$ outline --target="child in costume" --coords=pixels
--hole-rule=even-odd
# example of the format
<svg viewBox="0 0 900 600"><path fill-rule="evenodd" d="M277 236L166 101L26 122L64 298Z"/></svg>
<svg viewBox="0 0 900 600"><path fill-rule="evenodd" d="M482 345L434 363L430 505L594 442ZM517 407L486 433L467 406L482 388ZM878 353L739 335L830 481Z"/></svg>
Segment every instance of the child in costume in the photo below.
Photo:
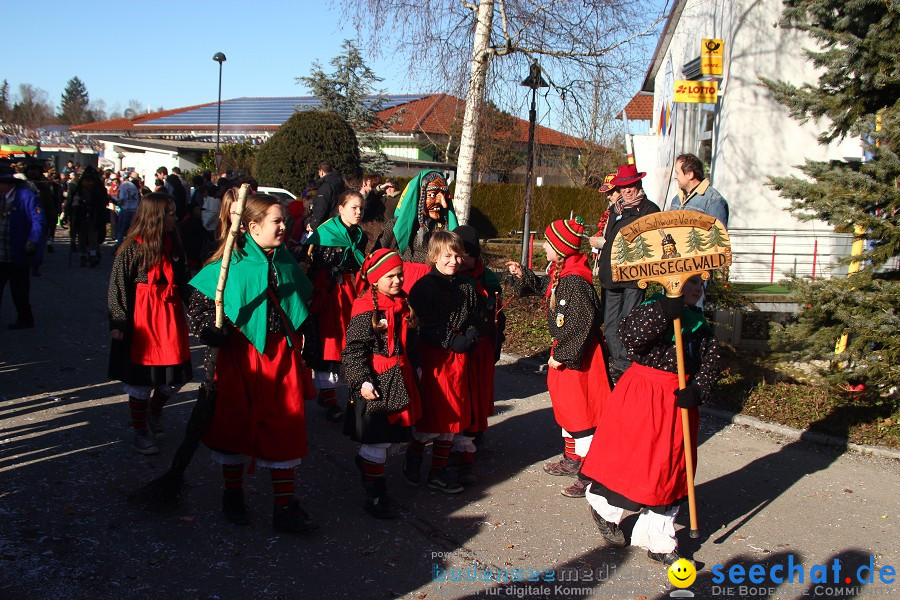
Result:
<svg viewBox="0 0 900 600"><path fill-rule="evenodd" d="M698 425L698 406L710 397L716 384L720 359L718 344L709 325L696 305L702 295L702 282L699 274L684 283L682 299L656 295L634 309L622 323L623 339L633 364L624 373L604 406L602 419L582 470L592 481L587 496L592 516L607 545L622 547L628 544L619 525L628 512L640 512L632 533L631 544L646 548L651 559L669 565L680 559L673 523L687 492L681 408L688 408L695 469ZM678 390L677 360L672 320L680 315L685 353L684 359L689 382L685 390Z"/></svg>
<svg viewBox="0 0 900 600"><path fill-rule="evenodd" d="M409 182L403 192L394 214L394 218L385 222L382 233L374 247L388 248L396 251L403 257L405 276L404 289L409 291L416 282L430 271L430 266L426 262L430 239L437 231L453 231L458 225L445 175L440 171L424 170Z"/></svg>
<svg viewBox="0 0 900 600"><path fill-rule="evenodd" d="M436 231L431 235L426 262L432 268L428 274L417 281L410 292L410 304L419 319L419 351L421 366L422 417L417 423L406 456L403 475L411 485L418 485L426 442L433 440L433 458L427 481L429 487L447 493L460 493L463 489L447 465L455 434L465 432L472 424L472 401L469 383L470 352L478 342L478 332L475 326L477 305L476 292L471 277L457 275L465 250L459 236L449 231Z"/></svg>
<svg viewBox="0 0 900 600"><path fill-rule="evenodd" d="M502 301L502 287L495 273L486 267L482 259L478 233L470 225L463 225L453 231L462 239L465 252L460 271L474 280L477 301L476 322L479 338L470 358L469 378L472 395L472 423L466 431L455 436L452 452L457 464L457 475L460 485L472 485L477 481L474 470L475 450L488 426L488 417L494 415L494 388L495 362L499 360L502 343L504 339L505 314L498 312Z"/></svg>
<svg viewBox="0 0 900 600"><path fill-rule="evenodd" d="M132 225L116 253L109 285L108 302L111 342L109 377L123 382L128 397L134 434L133 447L138 453L147 455L159 453L157 440L163 438L162 409L171 396L193 377L182 291L187 291L186 260L175 225L175 208L171 196L153 193L144 198L139 205Z"/></svg>
<svg viewBox="0 0 900 600"><path fill-rule="evenodd" d="M530 270L515 262L506 263L509 272L517 278L520 289L543 290L547 302L548 328L552 337L547 381L555 418L562 429L565 451L558 462L544 464L544 471L554 476L575 476L577 482L561 491L567 497L584 497L585 481L578 473L590 446L598 421L601 406L610 392L602 346L600 301L594 287L586 256L580 249L584 227L580 218L574 220L556 220L546 228L543 248L551 265L547 277L538 277Z"/></svg>
<svg viewBox="0 0 900 600"><path fill-rule="evenodd" d="M318 323L321 353L319 364L314 364L316 386L319 390L318 403L326 409L326 418L335 423L344 419L344 412L337 403L336 387L344 382L341 373L341 353L345 345L345 333L351 317L353 303L357 294L355 279L365 258L364 251L366 246L365 235L359 226L362 216L363 195L353 190L343 192L338 199L338 215L322 223L309 238L312 259L309 274L314 287L313 299L310 308Z"/></svg>
<svg viewBox="0 0 900 600"><path fill-rule="evenodd" d="M273 526L276 531L292 533L308 532L317 527L295 499L295 468L307 452L304 399L314 396L309 374L300 357L301 341L297 331L308 318L306 303L313 289L302 270L283 245L285 233L283 209L276 197L255 193L248 198L241 222L243 231L236 241L224 294L225 327L216 329L214 299L225 242L190 284L198 291L191 297L190 314L193 328L203 343L220 349L216 366L217 398L213 420L202 441L213 450L213 458L222 464L224 480L223 508L228 521L241 525L249 524L248 509L244 502L243 479L245 463L250 460L250 473L256 466L270 468L274 497Z"/></svg>
<svg viewBox="0 0 900 600"><path fill-rule="evenodd" d="M347 340L342 356L350 397L344 431L352 440L362 443L355 461L361 471L367 498L364 509L377 518L391 518L395 516L391 509L384 478L386 457L391 446L409 441L412 425L421 417L421 399L409 355L417 322L402 290L404 264L396 252L381 249L371 254L363 264L360 275L371 288L354 301L352 318L347 330Z"/></svg>

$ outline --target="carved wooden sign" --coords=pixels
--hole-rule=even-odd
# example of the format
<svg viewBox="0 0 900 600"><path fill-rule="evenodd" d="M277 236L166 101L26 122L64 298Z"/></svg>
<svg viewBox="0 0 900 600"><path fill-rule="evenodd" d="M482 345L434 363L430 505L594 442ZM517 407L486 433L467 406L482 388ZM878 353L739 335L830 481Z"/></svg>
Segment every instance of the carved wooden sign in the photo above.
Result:
<svg viewBox="0 0 900 600"><path fill-rule="evenodd" d="M614 239L611 258L612 276L613 281L638 281L639 288L645 288L650 281L658 282L665 287L667 295L679 296L684 281L699 273L705 279L709 279L709 271L731 266L732 258L729 235L723 224L713 217L695 210L677 210L657 213L640 218L621 229Z"/></svg>

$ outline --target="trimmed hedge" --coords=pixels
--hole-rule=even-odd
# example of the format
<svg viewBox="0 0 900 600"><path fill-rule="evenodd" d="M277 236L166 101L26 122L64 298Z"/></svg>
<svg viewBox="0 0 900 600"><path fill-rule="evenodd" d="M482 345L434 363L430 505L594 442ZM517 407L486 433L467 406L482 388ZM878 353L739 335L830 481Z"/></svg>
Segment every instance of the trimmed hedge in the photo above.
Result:
<svg viewBox="0 0 900 600"><path fill-rule="evenodd" d="M479 233L482 238L510 237L510 231L522 231L524 208L524 184L481 183L473 185L472 202L469 222ZM591 188L555 186L542 186L533 188L530 228L541 233L553 220L568 219L571 211L585 222L585 234L594 235L600 217L607 206L606 196Z"/></svg>

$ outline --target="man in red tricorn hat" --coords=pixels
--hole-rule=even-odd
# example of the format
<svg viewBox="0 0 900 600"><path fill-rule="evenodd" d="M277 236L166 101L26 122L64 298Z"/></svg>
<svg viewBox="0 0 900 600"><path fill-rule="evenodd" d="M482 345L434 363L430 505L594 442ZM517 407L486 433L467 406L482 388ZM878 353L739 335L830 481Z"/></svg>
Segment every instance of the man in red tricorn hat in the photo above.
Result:
<svg viewBox="0 0 900 600"><path fill-rule="evenodd" d="M605 293L604 316L604 331L609 352L609 368L611 381L615 383L624 371L630 366L619 330L621 323L631 310L642 302L644 297L644 290L638 288L636 281L620 282L613 282L612 277L611 260L615 237L622 228L639 218L659 211L657 205L647 199L642 188L641 180L646 176L646 172L638 172L635 164L619 165L616 175L609 183L621 193L612 204L609 217L603 236L607 242L603 245L598 259L599 269L599 279Z"/></svg>

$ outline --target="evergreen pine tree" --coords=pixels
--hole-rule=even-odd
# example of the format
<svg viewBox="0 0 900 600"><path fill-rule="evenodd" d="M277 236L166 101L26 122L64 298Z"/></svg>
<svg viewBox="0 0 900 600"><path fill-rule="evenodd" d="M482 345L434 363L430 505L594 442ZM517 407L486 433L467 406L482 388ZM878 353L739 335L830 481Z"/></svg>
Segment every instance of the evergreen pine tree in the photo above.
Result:
<svg viewBox="0 0 900 600"><path fill-rule="evenodd" d="M634 241L632 245L631 260L635 261L654 257L653 251L651 246L641 234Z"/></svg>
<svg viewBox="0 0 900 600"><path fill-rule="evenodd" d="M862 269L845 277L812 281L794 278L790 283L793 298L803 309L792 323L773 332L773 348L796 360L822 361L821 374L832 384L865 383L870 392L888 395L900 385L900 275L896 258L900 253L900 158L900 70L900 4L870 0L785 0L781 26L807 32L820 46L806 53L821 73L818 83L797 86L781 81L761 80L799 121L826 117L831 125L819 138L824 143L849 136L862 138L868 158L862 164L844 161L819 162L807 160L800 169L806 177L772 177L772 185L791 201L791 211L801 219L826 221L838 231L853 232L866 243L861 256L845 258L845 265L857 260ZM836 355L835 342L844 334L850 334L847 348Z"/></svg>
<svg viewBox="0 0 900 600"><path fill-rule="evenodd" d="M61 101L57 117L62 124L75 125L88 122L89 118L89 113L88 109L89 101L89 96L85 84L76 76L69 80L61 96Z"/></svg>
<svg viewBox="0 0 900 600"><path fill-rule="evenodd" d="M320 63L314 62L309 76L297 77L297 82L305 85L320 102L319 110L337 113L354 128L361 151L361 167L365 173L384 174L390 170L392 164L382 150L384 143L382 132L384 125L377 113L385 108L386 98L382 90L375 90L374 85L382 81L366 64L359 50L351 40L344 40L342 47L345 53L334 58L329 62L336 70L329 74L324 72Z"/></svg>
<svg viewBox="0 0 900 600"><path fill-rule="evenodd" d="M9 94L9 83L5 78L0 86L0 120L7 121L10 113Z"/></svg>
<svg viewBox="0 0 900 600"><path fill-rule="evenodd" d="M717 225L713 224L709 232L708 237L702 249L713 249L724 248L729 245L727 243L726 245L724 232Z"/></svg>
<svg viewBox="0 0 900 600"><path fill-rule="evenodd" d="M613 251L613 259L616 264L621 264L627 262L634 262L634 251L623 235L618 235L615 240Z"/></svg>
<svg viewBox="0 0 900 600"><path fill-rule="evenodd" d="M687 247L686 251L692 253L699 253L707 247L707 241L703 236L702 232L692 227L687 237Z"/></svg>

